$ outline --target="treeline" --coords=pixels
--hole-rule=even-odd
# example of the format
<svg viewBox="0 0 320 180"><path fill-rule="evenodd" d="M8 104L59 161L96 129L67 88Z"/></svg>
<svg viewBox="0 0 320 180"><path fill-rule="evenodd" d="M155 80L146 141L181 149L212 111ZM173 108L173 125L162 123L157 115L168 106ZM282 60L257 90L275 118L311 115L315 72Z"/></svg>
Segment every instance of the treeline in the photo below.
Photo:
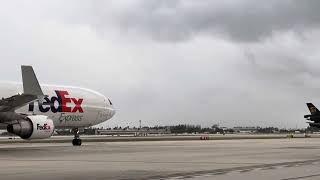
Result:
<svg viewBox="0 0 320 180"><path fill-rule="evenodd" d="M261 127L257 129L256 133L267 134L280 132L281 133L285 133L281 131L285 131L284 130L280 131L279 128L271 127L261 128Z"/></svg>
<svg viewBox="0 0 320 180"><path fill-rule="evenodd" d="M217 126L218 125L214 125L210 128L203 128L199 125L177 125L175 126L170 126L170 132L174 134L192 133L200 133L217 134L217 133L224 134L225 132L225 131ZM233 131L231 133L234 131L230 129L229 131Z"/></svg>
<svg viewBox="0 0 320 180"><path fill-rule="evenodd" d="M170 132L174 134L192 133L196 133L219 134L229 134L238 133L240 132L233 129L223 129L218 127L220 126L216 125L211 126L213 127L207 128L209 127L203 128L199 125L177 125L175 126L170 126ZM256 129L251 131L251 133L265 134L280 133L294 133L298 131L301 133L310 132L314 132L319 131L319 129L311 128L310 127L306 129L281 129L274 127L267 127L263 128L261 127L257 127Z"/></svg>

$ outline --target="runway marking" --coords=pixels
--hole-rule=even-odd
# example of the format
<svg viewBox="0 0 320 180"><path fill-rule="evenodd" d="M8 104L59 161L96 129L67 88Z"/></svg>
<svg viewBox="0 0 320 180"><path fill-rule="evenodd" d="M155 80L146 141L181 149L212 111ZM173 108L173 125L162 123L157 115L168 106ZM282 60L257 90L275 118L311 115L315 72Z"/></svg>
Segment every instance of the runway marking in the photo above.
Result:
<svg viewBox="0 0 320 180"><path fill-rule="evenodd" d="M251 168L242 170L238 171L241 173L245 173L255 170Z"/></svg>
<svg viewBox="0 0 320 180"><path fill-rule="evenodd" d="M313 164L316 162L320 162L320 159L315 159L313 160L299 161L269 164L264 164L252 166L236 167L232 168L220 169L205 171L198 171L187 173L189 172L183 173L184 172L178 173L177 173L165 176L158 176L147 178L146 179L158 180L173 179L171 180L178 179L183 179L199 177L223 175L228 173L235 172L243 173L259 169L260 170L271 170L276 169L279 167L295 167L304 165ZM314 175L299 177L284 179L281 180L290 180L301 179L311 177L315 177L320 176L320 174L316 174Z"/></svg>
<svg viewBox="0 0 320 180"><path fill-rule="evenodd" d="M316 174L312 175L304 176L296 177L281 179L282 180L290 180L303 179L313 177L319 177L320 175L320 174Z"/></svg>
<svg viewBox="0 0 320 180"><path fill-rule="evenodd" d="M162 164L212 164L212 163L216 164L239 165L239 164L243 165L247 164L248 165L260 165L262 164L254 163L225 163L207 162L203 161L195 162L186 162L182 161L180 162L174 161L176 162L170 161L147 161L131 160L133 161L127 160L97 160L77 159L56 159L58 158L52 159L24 159L6 158L0 158L0 161L14 161L25 162L23 161L30 162L30 161L37 162L48 162L46 161L55 162L85 162L100 163L98 162L105 163L103 162L112 163L143 163Z"/></svg>

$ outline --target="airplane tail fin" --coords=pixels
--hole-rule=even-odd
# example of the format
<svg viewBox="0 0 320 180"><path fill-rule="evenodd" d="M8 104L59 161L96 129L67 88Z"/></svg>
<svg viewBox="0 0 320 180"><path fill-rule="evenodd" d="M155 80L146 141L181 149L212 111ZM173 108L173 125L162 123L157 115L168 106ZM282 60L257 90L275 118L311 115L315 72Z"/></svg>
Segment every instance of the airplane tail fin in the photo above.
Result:
<svg viewBox="0 0 320 180"><path fill-rule="evenodd" d="M307 103L307 105L309 109L309 111L310 111L312 115L320 112L312 103Z"/></svg>
<svg viewBox="0 0 320 180"><path fill-rule="evenodd" d="M23 84L24 94L40 96L42 96L44 95L40 86L37 78L32 67L33 66L21 66L22 74Z"/></svg>

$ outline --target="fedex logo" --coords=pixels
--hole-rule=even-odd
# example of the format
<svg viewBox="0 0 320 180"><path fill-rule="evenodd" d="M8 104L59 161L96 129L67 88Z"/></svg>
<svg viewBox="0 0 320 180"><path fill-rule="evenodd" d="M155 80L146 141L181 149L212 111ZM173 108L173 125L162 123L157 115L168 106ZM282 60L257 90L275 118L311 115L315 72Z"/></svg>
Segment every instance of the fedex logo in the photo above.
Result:
<svg viewBox="0 0 320 180"><path fill-rule="evenodd" d="M68 91L62 91L56 90L55 92L57 96L54 96L50 98L49 97L45 97L43 102L38 104L40 112L45 113L50 111L54 113L60 112L69 113L75 113L77 112L82 113L84 112L82 107L83 99L81 98L72 98L68 97L69 95ZM29 111L33 112L34 110L34 102L29 104Z"/></svg>
<svg viewBox="0 0 320 180"><path fill-rule="evenodd" d="M42 126L39 124L37 124L37 130L49 130L52 128L46 123Z"/></svg>

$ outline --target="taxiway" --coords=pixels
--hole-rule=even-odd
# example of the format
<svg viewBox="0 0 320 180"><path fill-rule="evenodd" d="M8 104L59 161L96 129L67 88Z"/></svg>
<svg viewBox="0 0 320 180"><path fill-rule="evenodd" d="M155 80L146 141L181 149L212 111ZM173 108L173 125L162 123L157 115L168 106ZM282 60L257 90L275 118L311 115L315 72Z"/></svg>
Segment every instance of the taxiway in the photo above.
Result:
<svg viewBox="0 0 320 180"><path fill-rule="evenodd" d="M69 143L27 143L5 144L0 144L0 178L9 180L60 179L181 179L198 179L203 180L210 179L225 180L235 179L239 180L244 179L257 179L262 180L277 179L281 180L310 179L320 179L320 139L316 138L300 138L298 139L260 139L238 140L200 141L152 141L130 142L85 142L83 146L79 147L74 147Z"/></svg>

